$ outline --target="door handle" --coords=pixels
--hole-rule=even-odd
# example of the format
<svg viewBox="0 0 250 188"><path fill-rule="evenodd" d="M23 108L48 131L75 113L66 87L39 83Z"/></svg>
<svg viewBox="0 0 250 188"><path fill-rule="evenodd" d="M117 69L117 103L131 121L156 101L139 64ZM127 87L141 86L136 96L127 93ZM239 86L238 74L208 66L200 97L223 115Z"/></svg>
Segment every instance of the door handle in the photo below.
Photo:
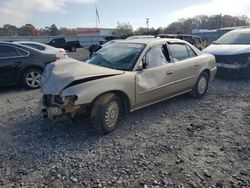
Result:
<svg viewBox="0 0 250 188"><path fill-rule="evenodd" d="M174 74L173 73L173 71L171 70L165 73L168 75Z"/></svg>
<svg viewBox="0 0 250 188"><path fill-rule="evenodd" d="M201 65L197 64L193 66L198 67Z"/></svg>

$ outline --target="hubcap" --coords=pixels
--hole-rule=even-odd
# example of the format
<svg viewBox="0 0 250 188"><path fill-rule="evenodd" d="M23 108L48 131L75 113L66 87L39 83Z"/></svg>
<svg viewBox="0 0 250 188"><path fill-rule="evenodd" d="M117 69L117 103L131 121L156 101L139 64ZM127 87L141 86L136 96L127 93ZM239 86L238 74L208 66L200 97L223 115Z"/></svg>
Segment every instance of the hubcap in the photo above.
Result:
<svg viewBox="0 0 250 188"><path fill-rule="evenodd" d="M119 105L116 101L112 101L108 106L108 108L107 108L105 117L106 125L110 128L114 127L118 119L119 115Z"/></svg>
<svg viewBox="0 0 250 188"><path fill-rule="evenodd" d="M205 76L202 76L199 81L198 84L198 90L199 94L203 94L206 90L207 86L207 80Z"/></svg>
<svg viewBox="0 0 250 188"><path fill-rule="evenodd" d="M28 86L34 88L39 87L40 83L41 75L41 73L36 71L31 71L33 72L29 72L26 77L26 82Z"/></svg>

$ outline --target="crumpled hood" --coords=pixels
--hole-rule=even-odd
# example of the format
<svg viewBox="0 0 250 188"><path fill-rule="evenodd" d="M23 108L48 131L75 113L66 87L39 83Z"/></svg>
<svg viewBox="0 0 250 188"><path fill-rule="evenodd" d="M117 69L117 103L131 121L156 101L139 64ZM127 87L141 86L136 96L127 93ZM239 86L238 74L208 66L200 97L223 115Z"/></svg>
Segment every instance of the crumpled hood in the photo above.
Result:
<svg viewBox="0 0 250 188"><path fill-rule="evenodd" d="M94 65L86 63L69 58L64 60L63 60L47 65L42 77L41 82L41 89L42 93L47 94L51 94L56 95L60 94L62 90L73 82L79 80L86 79L94 77L98 79L98 76L110 76L122 74L124 73L124 71L111 69Z"/></svg>
<svg viewBox="0 0 250 188"><path fill-rule="evenodd" d="M216 44L211 44L211 45L204 49L202 52L209 53L213 55L234 55L246 53L250 53L250 45L232 45Z"/></svg>

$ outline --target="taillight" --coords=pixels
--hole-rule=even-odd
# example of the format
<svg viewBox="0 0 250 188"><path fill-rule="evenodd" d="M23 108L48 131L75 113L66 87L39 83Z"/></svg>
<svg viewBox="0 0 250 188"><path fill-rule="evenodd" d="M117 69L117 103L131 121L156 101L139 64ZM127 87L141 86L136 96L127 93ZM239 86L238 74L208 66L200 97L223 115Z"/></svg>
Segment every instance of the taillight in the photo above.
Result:
<svg viewBox="0 0 250 188"><path fill-rule="evenodd" d="M56 61L62 60L61 59L59 55L56 55Z"/></svg>
<svg viewBox="0 0 250 188"><path fill-rule="evenodd" d="M66 51L64 50L60 50L62 51L59 51L63 56L68 57Z"/></svg>

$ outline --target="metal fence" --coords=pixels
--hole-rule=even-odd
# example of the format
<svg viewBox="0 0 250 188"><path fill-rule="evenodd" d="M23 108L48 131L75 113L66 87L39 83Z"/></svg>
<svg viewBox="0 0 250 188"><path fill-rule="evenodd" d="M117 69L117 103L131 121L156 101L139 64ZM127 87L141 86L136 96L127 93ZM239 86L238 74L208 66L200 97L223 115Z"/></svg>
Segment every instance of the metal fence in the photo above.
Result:
<svg viewBox="0 0 250 188"><path fill-rule="evenodd" d="M15 37L7 36L0 36L0 41L34 41L43 43L47 43L50 40L55 38L64 37L64 36L19 36ZM67 41L70 41L79 40L81 46L86 47L90 46L90 45L99 43L99 41L103 40L105 36L65 36L65 37Z"/></svg>

